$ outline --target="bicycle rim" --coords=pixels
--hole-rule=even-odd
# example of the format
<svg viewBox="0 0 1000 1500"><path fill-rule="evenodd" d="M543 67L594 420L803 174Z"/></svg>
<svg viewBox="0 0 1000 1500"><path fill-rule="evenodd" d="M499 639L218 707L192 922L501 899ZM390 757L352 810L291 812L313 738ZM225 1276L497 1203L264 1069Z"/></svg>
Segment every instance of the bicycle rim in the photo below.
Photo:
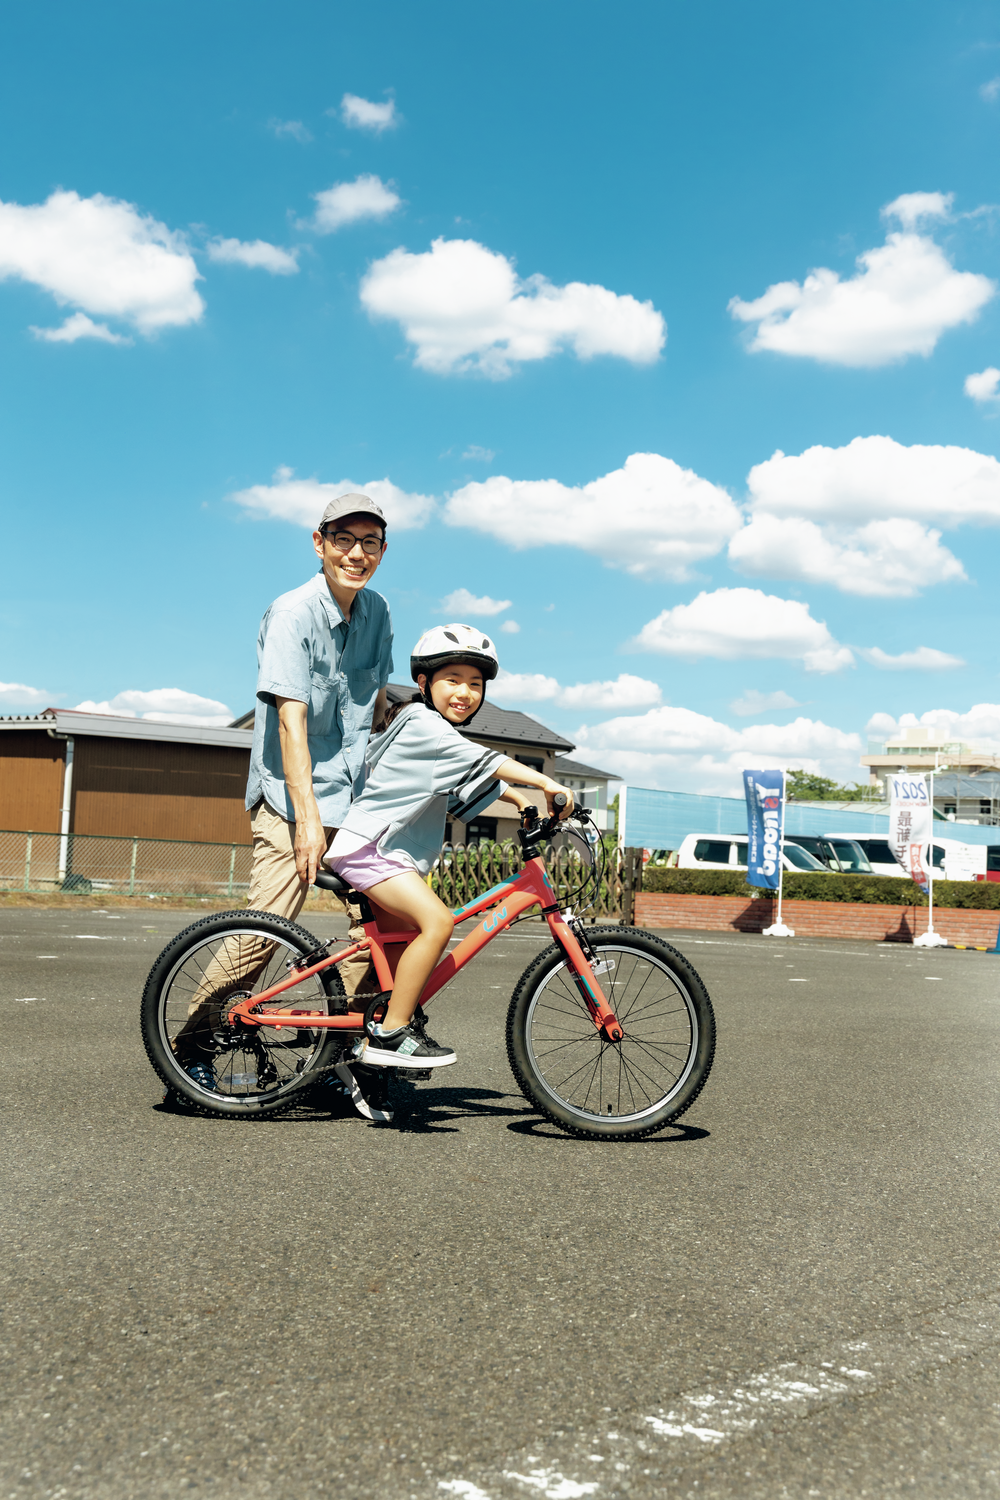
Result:
<svg viewBox="0 0 1000 1500"><path fill-rule="evenodd" d="M597 1030L566 963L561 961L542 979L529 1004L525 1020L525 1044L538 1084L557 1104L580 1120L638 1126L659 1114L683 1092L696 1062L700 1033L698 1010L684 981L664 960L629 946L602 942L597 948L599 981L615 1011L624 1033L620 1043L609 1043Z"/></svg>
<svg viewBox="0 0 1000 1500"><path fill-rule="evenodd" d="M204 1095L206 1105L265 1109L302 1085L305 1075L314 1072L333 1038L325 1030L308 1027L308 1014L328 1015L330 1002L319 975L314 975L278 997L268 1008L303 1010L302 1025L285 1028L231 1025L227 1013L242 997L252 997L288 977L288 963L301 957L300 945L272 930L243 927L205 937L181 953L160 988L157 1024L166 1057L185 1075L185 1088ZM208 1072L199 1075L198 1064Z"/></svg>

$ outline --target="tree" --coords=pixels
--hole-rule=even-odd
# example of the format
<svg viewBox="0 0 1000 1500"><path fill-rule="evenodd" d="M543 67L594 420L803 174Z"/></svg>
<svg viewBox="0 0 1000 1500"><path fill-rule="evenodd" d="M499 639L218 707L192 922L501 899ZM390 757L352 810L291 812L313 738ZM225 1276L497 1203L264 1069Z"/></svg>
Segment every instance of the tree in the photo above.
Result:
<svg viewBox="0 0 1000 1500"><path fill-rule="evenodd" d="M801 769L791 769L786 772L786 793L789 800L804 801L849 800L867 800L872 797L873 789L861 784L841 785L832 780Z"/></svg>

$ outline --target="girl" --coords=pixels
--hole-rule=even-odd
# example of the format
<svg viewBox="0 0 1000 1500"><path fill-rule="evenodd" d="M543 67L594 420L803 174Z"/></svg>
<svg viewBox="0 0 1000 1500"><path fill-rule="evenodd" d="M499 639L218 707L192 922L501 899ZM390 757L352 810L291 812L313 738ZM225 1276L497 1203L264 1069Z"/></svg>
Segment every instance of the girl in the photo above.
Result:
<svg viewBox="0 0 1000 1500"><path fill-rule="evenodd" d="M549 777L461 736L456 726L468 724L483 702L486 681L494 679L499 668L495 646L482 632L464 624L432 627L421 636L410 659L411 675L420 690L410 702L392 707L368 746L368 783L347 814L324 861L356 889L366 892L382 909L420 929L399 960L384 1020L369 1026L364 1064L422 1069L455 1063L454 1050L433 1041L413 1018L424 985L454 933L452 914L424 881L441 848L449 795L457 791L465 804L482 806L497 795L523 809L531 800L512 786L496 792L497 777L543 790L551 815L554 796L561 791L568 798L563 818L573 811L572 793Z"/></svg>

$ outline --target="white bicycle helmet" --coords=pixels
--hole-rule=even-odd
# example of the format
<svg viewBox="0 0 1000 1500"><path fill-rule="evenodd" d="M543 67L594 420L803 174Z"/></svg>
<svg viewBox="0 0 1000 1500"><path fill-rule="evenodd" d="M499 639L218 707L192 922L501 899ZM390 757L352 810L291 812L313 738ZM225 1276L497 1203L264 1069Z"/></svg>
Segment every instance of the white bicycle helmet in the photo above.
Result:
<svg viewBox="0 0 1000 1500"><path fill-rule="evenodd" d="M499 669L499 663L495 645L481 630L465 624L451 624L443 626L434 626L422 635L414 648L410 658L411 676L415 682L420 673L430 675L440 667L461 662L473 664L481 669L485 682L495 678Z"/></svg>
<svg viewBox="0 0 1000 1500"><path fill-rule="evenodd" d="M481 630L465 624L454 623L444 626L436 626L423 633L413 650L410 660L411 676L416 683L419 674L426 674L427 681L421 696L426 706L437 711L430 695L430 680L434 672L442 666L460 663L470 664L480 668L485 682L495 678L500 668L495 645ZM478 708L465 721L466 726L480 709ZM479 707L486 701L484 695Z"/></svg>

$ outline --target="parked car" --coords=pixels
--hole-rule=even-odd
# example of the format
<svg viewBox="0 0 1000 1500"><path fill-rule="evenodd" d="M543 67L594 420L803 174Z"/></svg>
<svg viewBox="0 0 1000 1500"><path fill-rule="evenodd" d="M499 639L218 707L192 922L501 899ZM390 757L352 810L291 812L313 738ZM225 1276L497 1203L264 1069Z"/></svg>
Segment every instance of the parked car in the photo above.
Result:
<svg viewBox="0 0 1000 1500"><path fill-rule="evenodd" d="M954 880L1000 880L1000 845L972 845L943 834L940 823L935 830L933 861L935 872ZM892 856L891 848L885 839L859 835L855 840L864 850L875 874L899 877L904 873Z"/></svg>
<svg viewBox="0 0 1000 1500"><path fill-rule="evenodd" d="M828 870L837 872L873 874L871 864L857 840L840 835L831 836L785 835L785 849L794 844L808 852Z"/></svg>
<svg viewBox="0 0 1000 1500"><path fill-rule="evenodd" d="M684 838L673 862L675 868L694 869L747 869L748 840L737 836L691 834ZM787 871L825 871L826 867L805 850L786 842L783 855L783 869Z"/></svg>

